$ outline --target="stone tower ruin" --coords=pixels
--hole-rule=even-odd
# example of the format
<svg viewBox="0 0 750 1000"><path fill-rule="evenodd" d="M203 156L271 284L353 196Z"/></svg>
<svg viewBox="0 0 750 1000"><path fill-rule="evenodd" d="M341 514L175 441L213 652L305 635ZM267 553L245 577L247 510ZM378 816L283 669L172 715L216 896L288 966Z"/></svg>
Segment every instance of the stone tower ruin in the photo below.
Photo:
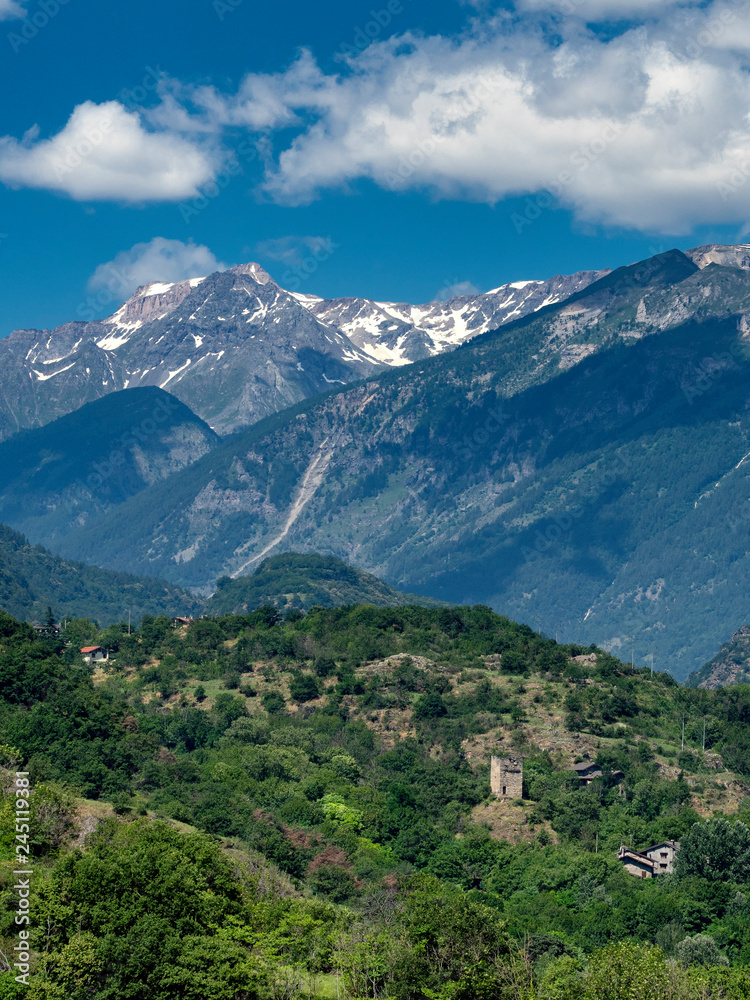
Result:
<svg viewBox="0 0 750 1000"><path fill-rule="evenodd" d="M491 791L498 799L513 799L522 798L523 762L522 758L511 757L503 758L491 756Z"/></svg>

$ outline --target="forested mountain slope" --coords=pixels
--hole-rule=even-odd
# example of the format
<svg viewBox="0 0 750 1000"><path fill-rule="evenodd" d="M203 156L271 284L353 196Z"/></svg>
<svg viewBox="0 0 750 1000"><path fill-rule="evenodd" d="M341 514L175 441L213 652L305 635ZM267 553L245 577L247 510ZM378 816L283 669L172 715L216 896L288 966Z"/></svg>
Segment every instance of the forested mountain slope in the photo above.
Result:
<svg viewBox="0 0 750 1000"><path fill-rule="evenodd" d="M128 619L128 612L134 622L147 614L187 615L200 613L203 604L191 594L167 581L107 570L59 558L38 545L33 547L25 537L4 525L0 525L0 609L21 619L44 622L50 607L58 618L69 616L90 618L104 624Z"/></svg>
<svg viewBox="0 0 750 1000"><path fill-rule="evenodd" d="M750 518L746 516L750 443L747 409L747 318L750 313L750 277L746 270L712 263L702 269L676 250L611 274L569 299L447 354L297 406L228 440L190 468L151 488L63 542L64 554L130 570L164 575L183 585L209 588L219 576L246 573L276 549L301 548L331 552L405 590L457 603L482 601L548 632L623 648L633 635L636 659L661 665L682 678L708 658L744 611L743 596L750 574ZM539 344L555 346L537 361Z"/></svg>
<svg viewBox="0 0 750 1000"><path fill-rule="evenodd" d="M39 543L51 546L73 528L81 526L154 483L165 479L203 456L219 441L219 437L183 403L157 386L112 393L38 429L20 433L0 444L0 521L29 534Z"/></svg>
<svg viewBox="0 0 750 1000"><path fill-rule="evenodd" d="M264 560L252 574L235 578L225 577L218 581L217 590L205 604L206 613L213 615L245 613L263 605L272 605L281 609L308 609L314 606L327 607L367 603L379 606L398 606L411 605L434 606L440 603L430 599L400 592L373 576L355 568L336 558L315 553L285 553Z"/></svg>

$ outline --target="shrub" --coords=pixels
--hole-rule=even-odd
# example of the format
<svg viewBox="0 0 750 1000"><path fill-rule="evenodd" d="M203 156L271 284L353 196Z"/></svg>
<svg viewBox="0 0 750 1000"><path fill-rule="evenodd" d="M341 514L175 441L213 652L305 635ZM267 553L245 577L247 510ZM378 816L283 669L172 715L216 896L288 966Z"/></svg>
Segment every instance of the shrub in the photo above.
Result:
<svg viewBox="0 0 750 1000"><path fill-rule="evenodd" d="M290 693L293 699L298 702L304 702L312 700L320 696L320 691L318 682L314 675L307 673L299 673L293 677L290 683Z"/></svg>

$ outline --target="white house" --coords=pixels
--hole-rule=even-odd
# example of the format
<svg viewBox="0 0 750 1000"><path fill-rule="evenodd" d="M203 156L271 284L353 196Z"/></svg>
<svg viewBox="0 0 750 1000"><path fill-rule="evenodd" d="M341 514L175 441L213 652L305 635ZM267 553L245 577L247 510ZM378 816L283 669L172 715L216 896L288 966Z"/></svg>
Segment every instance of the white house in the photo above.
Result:
<svg viewBox="0 0 750 1000"><path fill-rule="evenodd" d="M83 647L80 651L83 658L87 663L97 663L109 660L108 659L108 651L100 646L89 646L87 647Z"/></svg>

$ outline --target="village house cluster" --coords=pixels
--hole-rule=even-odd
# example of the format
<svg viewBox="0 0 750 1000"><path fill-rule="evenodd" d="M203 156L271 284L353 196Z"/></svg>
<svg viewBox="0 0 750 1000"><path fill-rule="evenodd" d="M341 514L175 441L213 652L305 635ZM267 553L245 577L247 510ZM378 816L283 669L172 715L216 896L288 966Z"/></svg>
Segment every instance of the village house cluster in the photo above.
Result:
<svg viewBox="0 0 750 1000"><path fill-rule="evenodd" d="M642 878L673 873L675 856L681 847L678 841L664 841L639 852L621 845L617 855L625 870L631 875ZM491 791L496 798L507 801L522 798L523 784L523 758L512 756L502 758L492 755L491 760ZM587 786L596 779L603 777L603 770L596 763L588 761L573 765L570 772L576 776L581 786ZM625 776L622 771L616 770L610 773L614 783L619 785Z"/></svg>

